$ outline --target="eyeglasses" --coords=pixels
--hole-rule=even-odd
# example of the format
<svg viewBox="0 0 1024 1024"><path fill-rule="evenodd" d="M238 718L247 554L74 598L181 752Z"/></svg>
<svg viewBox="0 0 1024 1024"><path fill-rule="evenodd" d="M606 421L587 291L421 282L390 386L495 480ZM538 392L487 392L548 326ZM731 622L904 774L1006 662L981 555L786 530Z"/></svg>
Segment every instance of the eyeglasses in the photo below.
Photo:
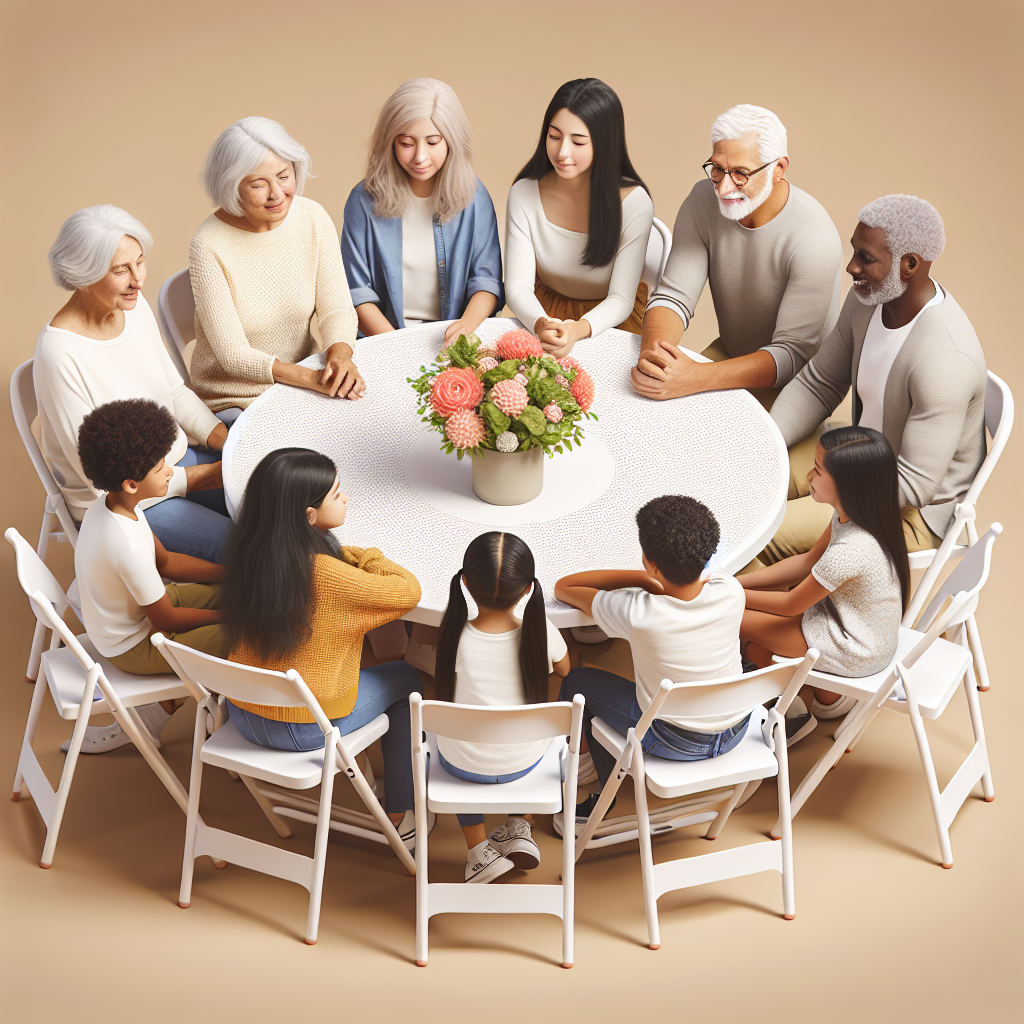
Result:
<svg viewBox="0 0 1024 1024"><path fill-rule="evenodd" d="M712 182L716 184L721 183L727 173L736 187L744 187L753 175L777 162L777 158L749 171L737 171L731 170L727 171L710 160L702 164L702 168Z"/></svg>

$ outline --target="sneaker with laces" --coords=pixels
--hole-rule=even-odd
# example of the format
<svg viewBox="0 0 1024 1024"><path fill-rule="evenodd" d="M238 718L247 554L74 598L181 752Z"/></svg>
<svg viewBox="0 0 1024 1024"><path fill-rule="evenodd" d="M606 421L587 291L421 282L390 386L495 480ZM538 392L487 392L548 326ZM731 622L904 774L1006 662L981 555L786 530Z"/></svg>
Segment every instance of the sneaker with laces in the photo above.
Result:
<svg viewBox="0 0 1024 1024"><path fill-rule="evenodd" d="M528 870L538 867L540 862L540 852L537 843L533 840L531 826L526 820L520 817L509 817L505 824L498 826L491 834L489 842L491 846L518 868Z"/></svg>
<svg viewBox="0 0 1024 1024"><path fill-rule="evenodd" d="M465 873L465 883L488 883L515 868L513 862L499 853L486 839L468 851Z"/></svg>
<svg viewBox="0 0 1024 1024"><path fill-rule="evenodd" d="M411 810L407 810L401 822L395 825L397 831L402 842L410 852L415 851L416 841L415 813ZM428 811L428 834L432 833L436 820L436 814Z"/></svg>
<svg viewBox="0 0 1024 1024"><path fill-rule="evenodd" d="M596 806L600 797L600 793L592 793L575 807L575 835L577 839L582 833L585 825ZM553 815L553 827L558 835L564 835L564 826L563 813L559 812ZM617 801L615 796L606 812L606 816L614 807Z"/></svg>

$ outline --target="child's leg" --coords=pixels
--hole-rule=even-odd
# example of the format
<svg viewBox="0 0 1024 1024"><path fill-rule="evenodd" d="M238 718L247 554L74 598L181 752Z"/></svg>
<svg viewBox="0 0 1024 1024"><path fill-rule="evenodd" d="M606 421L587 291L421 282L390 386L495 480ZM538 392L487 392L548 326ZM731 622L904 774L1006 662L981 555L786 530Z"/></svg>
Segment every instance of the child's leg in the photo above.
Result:
<svg viewBox="0 0 1024 1024"><path fill-rule="evenodd" d="M740 639L746 642L746 656L760 668L771 666L771 656L775 654L785 657L801 657L806 653L808 646L802 632L802 616L781 616L757 610L747 609L744 613L740 629ZM827 690L814 688L814 695L822 704L830 704L839 699L839 695Z"/></svg>
<svg viewBox="0 0 1024 1024"><path fill-rule="evenodd" d="M477 814L458 814L457 819L462 829L468 849L472 849L487 839L483 815Z"/></svg>

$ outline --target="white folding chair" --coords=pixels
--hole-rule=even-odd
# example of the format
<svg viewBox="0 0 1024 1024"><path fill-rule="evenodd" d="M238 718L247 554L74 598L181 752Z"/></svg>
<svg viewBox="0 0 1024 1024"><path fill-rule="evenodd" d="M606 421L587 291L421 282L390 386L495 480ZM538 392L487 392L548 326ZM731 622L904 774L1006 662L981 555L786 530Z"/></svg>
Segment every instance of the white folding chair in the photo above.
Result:
<svg viewBox="0 0 1024 1024"><path fill-rule="evenodd" d="M43 516L36 551L41 560L45 562L49 541L70 542L73 548L77 543L78 530L58 485L43 457L30 427L38 414L38 409L33 380L33 360L29 359L15 370L11 378L10 393L13 416L21 439L46 493ZM36 679L46 629L41 622L36 622L25 680L32 681ZM78 609L73 602L72 607L78 614Z"/></svg>
<svg viewBox="0 0 1024 1024"><path fill-rule="evenodd" d="M195 307L189 268L186 267L166 280L160 289L157 312L159 325L166 349L172 361L185 382L189 382L189 375L185 360L186 347L195 337L194 317Z"/></svg>
<svg viewBox="0 0 1024 1024"><path fill-rule="evenodd" d="M310 893L305 942L316 944L328 837L331 827L389 843L410 874L415 873L415 863L354 759L390 728L386 714L344 737L331 723L298 672L275 672L219 659L184 646L156 632L152 639L199 705L194 734L183 867L178 906L189 907L195 858L206 855L297 883ZM204 763L235 772L246 780L257 779L290 790L302 791L321 786L315 817L287 807L272 810L317 824L313 857L303 856L230 832L208 826L198 816ZM295 753L266 748L246 740L229 719L225 721L222 698L274 707L307 708L324 734L325 748ZM372 816L364 816L370 824L377 823L378 833L331 821L334 775L341 771L347 775Z"/></svg>
<svg viewBox="0 0 1024 1024"><path fill-rule="evenodd" d="M639 838L642 879L650 949L659 949L661 940L656 900L666 892L769 870L781 872L785 920L795 918L795 901L785 712L807 678L819 652L811 648L802 659L785 660L759 671L715 681L678 683L665 680L638 724L624 736L596 716L591 723L594 739L618 758L594 810L576 841L576 858L588 847ZM766 841L704 855L654 864L651 838L685 826L713 820L704 838L714 841L748 788L771 776L777 776L782 843ZM716 757L697 761L674 761L643 754L642 741L654 719L668 715L692 718L725 717L750 710L750 722L742 739L733 749ZM638 828L605 836L605 842L592 843L592 839L626 775L633 776ZM684 805L677 805L653 822L647 803L647 789L660 798L691 797ZM777 697L777 704L768 712L762 704ZM708 809L724 803L716 813Z"/></svg>
<svg viewBox="0 0 1024 1024"><path fill-rule="evenodd" d="M19 582L28 597L37 621L53 632L50 648L41 655L40 673L31 702L11 797L17 802L25 783L48 830L39 866L50 868L85 731L91 716L110 712L134 743L184 813L187 809L187 793L155 746L148 731L136 717L135 707L187 696L188 691L174 674L139 676L122 671L98 654L86 633L76 637L61 618L70 604L65 593L29 543L12 527L4 535L15 550ZM76 722L57 790L50 786L32 746L43 698L49 690L60 718Z"/></svg>
<svg viewBox="0 0 1024 1024"><path fill-rule="evenodd" d="M939 548L909 553L911 569L927 569L909 603L903 619L903 626L913 626L938 577L949 560L958 560L970 546L978 542L978 536L975 524L976 507L982 491L1000 458L1009 438L1013 423L1014 406L1012 394L1004 381L989 370L985 401L985 425L991 438L988 453L961 503L956 505L953 520ZM975 617L973 611L966 624L971 643L978 689L985 692L991 687L987 666ZM957 544L961 534L966 529L966 545Z"/></svg>
<svg viewBox="0 0 1024 1024"><path fill-rule="evenodd" d="M995 539L1002 531L1002 526L995 522L987 533L969 547L913 629L900 625L896 655L887 668L869 677L845 677L812 670L809 681L814 686L861 700L837 731L832 745L798 786L791 803L794 816L844 753L852 751L881 708L909 715L928 789L944 869L953 867L949 827L977 782L981 782L985 802L991 802L995 796L976 681L971 667L974 644L968 624L973 618L981 591L988 578ZM940 790L923 720L940 718L962 680L975 736L973 748L944 790ZM955 643L939 638L949 630ZM778 823L772 833L778 835Z"/></svg>
<svg viewBox="0 0 1024 1024"><path fill-rule="evenodd" d="M428 882L428 813L554 813L575 807L583 698L578 696L573 701L508 707L481 707L426 700L416 692L410 697L416 825L416 965L427 966L429 918L439 913L543 913L560 917L563 929L561 966L571 968L574 957L574 856L571 842L563 841L562 884L482 885ZM449 774L440 766L435 737L439 735L453 739L492 743L513 743L553 739L541 762L523 777L512 782L490 785L468 783Z"/></svg>
<svg viewBox="0 0 1024 1024"><path fill-rule="evenodd" d="M670 230L660 219L654 218L646 252L641 281L647 285L647 296L649 301L663 276L668 257L671 249L672 237Z"/></svg>

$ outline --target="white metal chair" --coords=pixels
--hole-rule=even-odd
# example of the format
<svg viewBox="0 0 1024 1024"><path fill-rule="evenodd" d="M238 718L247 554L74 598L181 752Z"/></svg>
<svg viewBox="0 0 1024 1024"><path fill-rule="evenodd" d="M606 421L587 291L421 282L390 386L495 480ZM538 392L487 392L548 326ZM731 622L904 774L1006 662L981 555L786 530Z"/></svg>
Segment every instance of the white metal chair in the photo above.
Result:
<svg viewBox="0 0 1024 1024"><path fill-rule="evenodd" d="M33 380L33 360L29 359L15 370L11 378L10 393L13 416L21 439L46 493L43 516L36 551L40 559L45 562L49 541L70 542L73 548L77 543L78 530L58 485L43 457L30 427L39 413ZM36 622L28 664L26 668L26 680L31 681L36 679L46 629L40 620ZM77 615L78 608L72 603Z"/></svg>
<svg viewBox="0 0 1024 1024"><path fill-rule="evenodd" d="M654 218L646 252L641 281L647 285L648 290L647 295L649 301L662 278L671 248L672 236L667 226L659 218Z"/></svg>
<svg viewBox="0 0 1024 1024"><path fill-rule="evenodd" d="M439 913L545 913L561 918L563 929L561 966L571 968L574 957L574 860L572 843L563 841L562 884L478 885L428 882L428 813L554 813L575 806L583 698L578 696L571 704L565 702L505 707L468 706L422 699L416 692L410 697L416 825L416 965L427 966L429 918ZM488 743L510 743L553 739L541 762L522 778L505 784L484 785L465 782L444 771L436 755L436 736Z"/></svg>
<svg viewBox="0 0 1024 1024"><path fill-rule="evenodd" d="M328 837L332 827L388 842L411 875L415 872L414 862L354 758L389 729L389 720L385 714L344 737L331 723L301 677L295 671L275 672L223 660L184 646L156 632L152 639L199 705L194 736L179 906L186 909L190 905L194 859L206 855L297 883L310 893L305 942L316 944ZM303 856L230 832L208 826L199 817L203 764L209 764L289 790L300 791L321 786L315 817L286 807L273 809L317 824L313 857ZM229 719L216 729L225 708L219 697L267 706L307 708L324 734L324 749L293 753L261 747L245 739ZM379 829L378 833L340 826L330 820L334 775L342 771L348 776Z"/></svg>
<svg viewBox="0 0 1024 1024"><path fill-rule="evenodd" d="M938 577L948 561L960 558L969 546L979 541L975 523L976 507L982 491L1000 458L1009 438L1013 423L1014 406L1012 394L1004 381L989 370L985 401L985 425L991 438L988 452L962 502L956 506L953 520L939 548L910 553L911 569L927 569L909 603L903 621L903 626L913 626ZM987 666L975 617L973 612L965 624L971 643L978 689L985 692L991 687ZM958 545L957 541L966 529L967 545Z"/></svg>
<svg viewBox="0 0 1024 1024"><path fill-rule="evenodd" d="M862 701L838 728L832 745L798 786L791 802L794 816L845 752L851 752L882 707L909 715L928 789L944 869L953 867L949 827L975 785L980 781L985 802L991 802L995 795L975 677L971 669L973 643L969 627L990 570L993 545L1003 526L995 522L987 533L968 548L913 630L900 625L897 650L889 667L869 677L850 678L812 670L810 684ZM940 790L923 721L940 718L962 680L975 736L973 748L944 790ZM956 643L939 638L949 630ZM772 833L778 835L778 823Z"/></svg>
<svg viewBox="0 0 1024 1024"><path fill-rule="evenodd" d="M186 267L165 280L160 290L157 311L159 325L165 346L172 361L185 382L190 380L185 361L185 348L195 337L194 317L195 307L189 268Z"/></svg>
<svg viewBox="0 0 1024 1024"><path fill-rule="evenodd" d="M633 777L638 830L614 833L593 846L639 838L642 879L650 949L661 947L657 899L666 892L769 870L781 872L785 920L796 917L785 713L819 655L811 648L802 659L785 660L759 671L715 681L675 683L665 679L641 720L623 736L596 716L592 722L593 738L618 758L594 810L576 841L576 858L592 844L592 839L626 775ZM704 855L654 864L651 836L712 819L704 839L715 840L747 789L774 775L777 779L782 844L766 841ZM733 749L716 757L697 761L673 761L643 754L642 740L655 719L662 716L721 717L751 710L750 722L742 739ZM653 823L647 802L647 789L660 798L692 798L669 809ZM776 697L777 705L768 711L761 705ZM723 805L716 813L708 809L716 804Z"/></svg>
<svg viewBox="0 0 1024 1024"><path fill-rule="evenodd" d="M15 550L19 581L40 624L53 631L50 649L42 654L39 677L32 697L11 798L17 802L25 783L48 829L39 866L50 868L85 731L92 715L111 713L133 742L184 813L187 809L187 793L155 746L150 735L132 708L189 695L187 690L175 675L135 676L120 670L99 654L85 633L76 637L61 618L69 605L67 595L27 541L12 527L4 535ZM76 722L57 790L51 787L32 747L43 698L48 690L62 719Z"/></svg>

